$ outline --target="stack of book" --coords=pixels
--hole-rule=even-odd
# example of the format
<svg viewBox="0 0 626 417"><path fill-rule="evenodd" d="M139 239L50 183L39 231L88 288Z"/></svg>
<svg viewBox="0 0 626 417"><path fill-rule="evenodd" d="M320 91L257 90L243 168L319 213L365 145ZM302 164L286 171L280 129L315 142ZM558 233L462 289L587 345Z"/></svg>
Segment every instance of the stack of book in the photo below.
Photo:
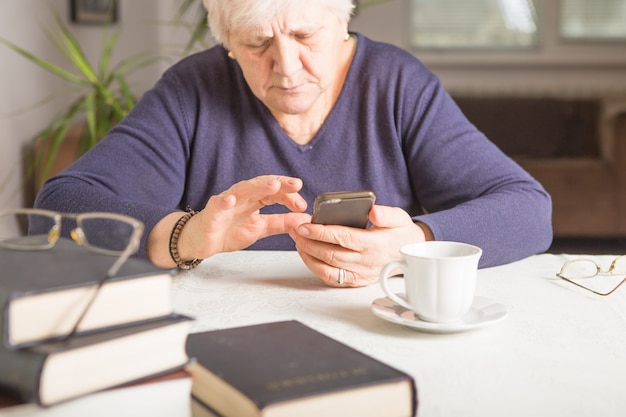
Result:
<svg viewBox="0 0 626 417"><path fill-rule="evenodd" d="M99 285L115 258L90 251L62 238L53 249L40 251L23 251L0 248L0 263L3 269L0 281L0 310L2 314L0 324L0 394L25 402L49 406L91 393L183 369L189 361L185 346L192 319L174 313L171 297L172 272L160 269L143 260L132 258L127 261L116 276ZM67 337L80 319L76 334Z"/></svg>

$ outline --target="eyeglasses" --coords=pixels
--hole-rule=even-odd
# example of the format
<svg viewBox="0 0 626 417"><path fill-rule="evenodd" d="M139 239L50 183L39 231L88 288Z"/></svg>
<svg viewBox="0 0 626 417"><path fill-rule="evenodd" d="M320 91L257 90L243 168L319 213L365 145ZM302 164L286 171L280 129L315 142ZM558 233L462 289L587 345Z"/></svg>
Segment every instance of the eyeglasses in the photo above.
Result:
<svg viewBox="0 0 626 417"><path fill-rule="evenodd" d="M114 277L129 257L137 251L144 228L144 224L140 221L129 216L114 213L98 212L82 213L78 214L62 213L40 209L17 209L0 211L0 247L18 250L25 250L30 251L52 249L61 236L63 223L74 222L75 226L68 231L71 238L78 244L94 252L118 257L103 278L99 280L95 291L70 332L61 339L67 340L74 335L103 285L108 279Z"/></svg>
<svg viewBox="0 0 626 417"><path fill-rule="evenodd" d="M626 255L621 255L612 261L607 271L602 270L598 263L590 259L577 259L566 262L562 267L560 272L555 275L560 278L577 286L601 296L608 296L620 287L626 280Z"/></svg>

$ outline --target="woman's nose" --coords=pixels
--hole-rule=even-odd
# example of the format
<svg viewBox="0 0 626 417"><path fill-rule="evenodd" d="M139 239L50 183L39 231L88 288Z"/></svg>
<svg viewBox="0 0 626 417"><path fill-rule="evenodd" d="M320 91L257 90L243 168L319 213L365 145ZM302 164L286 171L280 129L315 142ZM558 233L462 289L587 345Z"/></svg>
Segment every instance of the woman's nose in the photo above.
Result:
<svg viewBox="0 0 626 417"><path fill-rule="evenodd" d="M272 47L273 49L273 71L281 75L288 77L295 73L297 71L303 67L300 60L300 51L299 44L295 41L291 39L282 39L273 43Z"/></svg>

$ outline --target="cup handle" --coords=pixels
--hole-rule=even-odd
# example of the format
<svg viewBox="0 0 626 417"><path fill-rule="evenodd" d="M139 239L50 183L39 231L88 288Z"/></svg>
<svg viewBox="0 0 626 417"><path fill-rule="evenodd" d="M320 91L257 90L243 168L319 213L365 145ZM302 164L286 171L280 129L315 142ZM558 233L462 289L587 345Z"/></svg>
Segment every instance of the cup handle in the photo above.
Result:
<svg viewBox="0 0 626 417"><path fill-rule="evenodd" d="M389 274L394 268L399 268L405 271L405 263L401 261L392 261L383 267L380 273L380 284L382 289L389 299L400 305L406 309L413 310L406 299L397 295L396 293L392 292L388 285Z"/></svg>

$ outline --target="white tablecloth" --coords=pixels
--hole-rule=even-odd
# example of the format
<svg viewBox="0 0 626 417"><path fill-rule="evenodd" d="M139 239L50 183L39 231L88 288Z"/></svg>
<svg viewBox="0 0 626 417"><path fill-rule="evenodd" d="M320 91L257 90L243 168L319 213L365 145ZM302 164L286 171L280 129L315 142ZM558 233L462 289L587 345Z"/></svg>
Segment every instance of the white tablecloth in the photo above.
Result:
<svg viewBox="0 0 626 417"><path fill-rule="evenodd" d="M419 400L418 417L481 416L594 416L626 416L626 288L622 288L608 298L586 293L554 277L563 262L578 256L542 254L511 264L479 271L476 295L487 297L506 305L510 311L506 319L492 326L456 334L429 334L388 322L374 315L370 308L373 300L384 296L378 285L354 289L339 289L326 287L308 271L295 252L244 251L219 255L205 261L196 269L176 276L173 297L176 311L196 317L193 332L273 321L295 319L414 376L417 384ZM615 256L594 256L605 268ZM400 292L402 282L395 279Z"/></svg>

